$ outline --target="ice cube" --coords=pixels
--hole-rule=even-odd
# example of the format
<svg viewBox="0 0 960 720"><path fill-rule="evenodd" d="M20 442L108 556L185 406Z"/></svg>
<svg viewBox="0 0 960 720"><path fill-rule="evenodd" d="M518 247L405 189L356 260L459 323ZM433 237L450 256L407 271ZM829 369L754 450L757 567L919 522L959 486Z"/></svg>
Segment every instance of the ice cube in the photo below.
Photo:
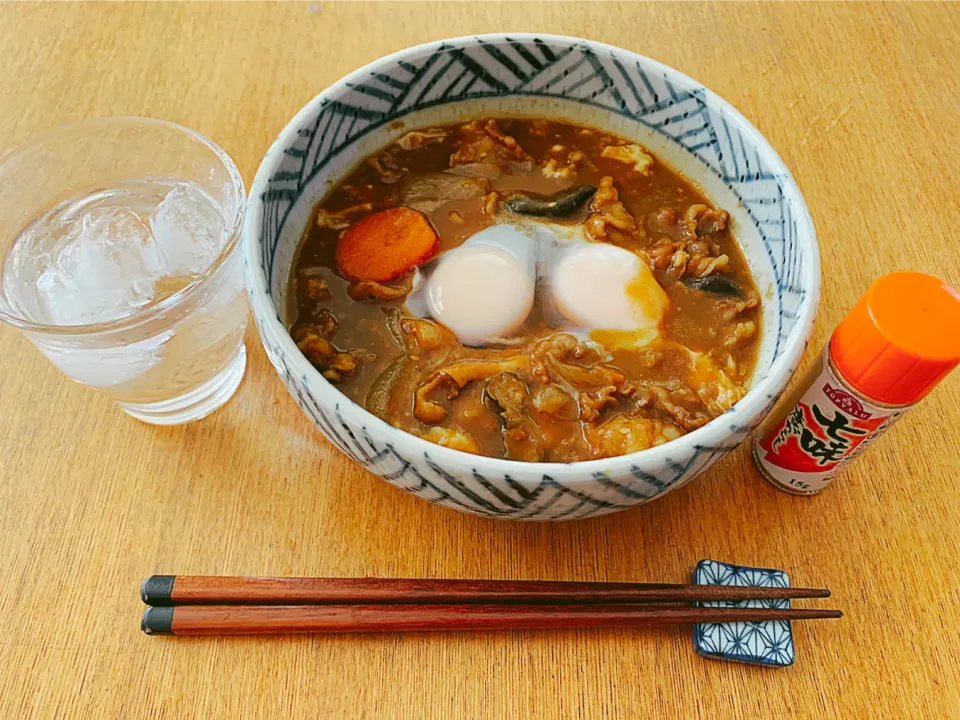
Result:
<svg viewBox="0 0 960 720"><path fill-rule="evenodd" d="M136 213L124 207L93 207L60 236L49 254L47 267L39 274L36 284L45 313L51 322L61 325L77 325L109 321L130 315L153 299L156 281L164 273L163 258L148 228Z"/></svg>
<svg viewBox="0 0 960 720"><path fill-rule="evenodd" d="M162 254L168 275L199 275L211 265L219 253L225 238L225 229L223 217L213 200L193 184L179 183L167 194L150 216L150 226L157 244Z"/></svg>
<svg viewBox="0 0 960 720"><path fill-rule="evenodd" d="M98 388L114 388L144 375L159 364L164 357L166 347L175 334L172 330L166 330L136 342L107 347L64 345L49 343L37 343L39 347L49 360L66 374L78 382Z"/></svg>

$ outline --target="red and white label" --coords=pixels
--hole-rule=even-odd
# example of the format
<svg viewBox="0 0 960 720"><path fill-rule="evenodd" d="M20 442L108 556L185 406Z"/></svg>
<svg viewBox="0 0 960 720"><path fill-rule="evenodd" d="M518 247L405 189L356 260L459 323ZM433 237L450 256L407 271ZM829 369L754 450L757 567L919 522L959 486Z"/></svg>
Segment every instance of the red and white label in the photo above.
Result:
<svg viewBox="0 0 960 720"><path fill-rule="evenodd" d="M895 409L874 405L853 395L845 389L827 362L822 361L822 369L816 380L779 424L754 439L755 458L765 472L778 482L799 493L812 494L824 489L846 466L900 417L906 408Z"/></svg>

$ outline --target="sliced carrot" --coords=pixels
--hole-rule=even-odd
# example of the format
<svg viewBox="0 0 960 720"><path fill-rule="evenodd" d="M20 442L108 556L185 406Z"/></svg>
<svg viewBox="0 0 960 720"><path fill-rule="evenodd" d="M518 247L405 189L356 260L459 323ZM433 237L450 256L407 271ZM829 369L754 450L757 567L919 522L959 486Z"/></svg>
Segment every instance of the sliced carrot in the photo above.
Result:
<svg viewBox="0 0 960 720"><path fill-rule="evenodd" d="M374 213L351 225L342 236L336 249L336 261L341 274L351 281L365 281L386 282L403 275L424 262L436 251L439 239L426 217L420 212L404 207L398 207Z"/></svg>

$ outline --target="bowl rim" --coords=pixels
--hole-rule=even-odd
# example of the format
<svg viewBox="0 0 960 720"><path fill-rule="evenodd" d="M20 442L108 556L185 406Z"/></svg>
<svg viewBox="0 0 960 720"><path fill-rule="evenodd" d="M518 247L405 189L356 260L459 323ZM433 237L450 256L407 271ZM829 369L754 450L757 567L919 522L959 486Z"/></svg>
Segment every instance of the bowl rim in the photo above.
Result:
<svg viewBox="0 0 960 720"><path fill-rule="evenodd" d="M584 38L543 33L489 33L440 39L405 48L377 59L345 75L322 90L294 115L268 149L252 183L243 231L243 246L248 288L255 317L275 335L292 375L299 375L323 404L365 429L369 427L394 438L388 445L401 447L433 462L444 462L476 472L478 468L523 482L549 475L567 482L593 482L594 476L629 474L632 469L672 463L671 456L683 456L676 449L711 449L720 443L716 450L722 454L729 449L722 441L737 431L726 424L735 409L747 428L785 388L796 369L810 339L820 299L821 281L819 249L814 224L804 198L790 170L766 138L729 102L682 72L633 51ZM263 194L287 146L293 143L302 124L338 93L405 58L433 50L446 43L457 44L503 42L507 39L579 44L593 50L625 56L682 84L704 88L704 99L726 113L751 140L773 172L782 179L784 198L795 210L797 225L796 242L806 243L811 255L799 282L809 296L785 341L781 355L774 359L767 373L728 411L695 430L665 444L625 455L569 463L551 462L534 463L476 455L441 446L393 426L370 413L327 382L298 349L282 322L266 285L270 282L261 271L259 247L263 212Z"/></svg>

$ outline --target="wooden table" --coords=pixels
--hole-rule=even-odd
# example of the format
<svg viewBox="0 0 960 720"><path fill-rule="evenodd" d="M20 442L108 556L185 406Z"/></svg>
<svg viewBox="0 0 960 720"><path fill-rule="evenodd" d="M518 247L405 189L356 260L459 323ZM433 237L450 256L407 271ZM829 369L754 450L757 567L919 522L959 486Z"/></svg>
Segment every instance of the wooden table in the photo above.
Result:
<svg viewBox="0 0 960 720"><path fill-rule="evenodd" d="M960 710L960 508L956 479L960 461L960 373L950 379L827 492L810 500L780 493L759 478L743 446L699 480L651 505L602 519L562 524L511 524L462 515L425 504L352 466L302 416L268 363L252 327L247 336L250 364L238 395L215 416L187 427L159 429L136 423L99 395L66 380L13 329L2 329L0 360L0 717L584 718L842 716L956 717ZM236 160L248 185L269 143L298 109L329 82L385 53L441 37L515 28L585 36L647 54L697 78L738 107L776 146L803 189L818 229L823 260L823 303L813 344L817 348L873 278L901 267L927 271L960 285L960 211L956 154L960 135L960 7L943 5L821 4L348 4L322 2L307 4L0 4L0 147L11 147L40 129L91 116L146 115L171 119L211 136ZM219 639L146 638L139 631L139 582L150 573L376 576L685 581L697 560L707 558L786 569L797 583L830 586L846 620L795 627L798 660L792 669L772 670L704 661L693 654L689 630Z"/></svg>

